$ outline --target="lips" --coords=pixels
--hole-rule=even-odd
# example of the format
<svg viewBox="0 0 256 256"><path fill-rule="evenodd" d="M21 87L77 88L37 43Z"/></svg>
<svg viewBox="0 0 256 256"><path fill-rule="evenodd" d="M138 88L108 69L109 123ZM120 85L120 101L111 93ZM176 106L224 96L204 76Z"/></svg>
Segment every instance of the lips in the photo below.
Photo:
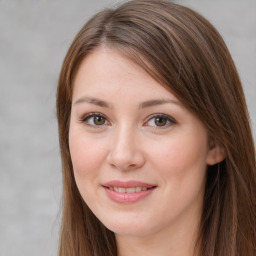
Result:
<svg viewBox="0 0 256 256"><path fill-rule="evenodd" d="M128 188L120 187L108 187L109 189L119 193L136 193L147 190L148 189L150 188L144 187L132 187Z"/></svg>
<svg viewBox="0 0 256 256"><path fill-rule="evenodd" d="M107 182L102 185L106 192L106 193L110 199L118 203L129 203L136 202L146 197L151 194L151 193L156 187L156 185L142 182L134 181L123 182L115 180L113 181Z"/></svg>
<svg viewBox="0 0 256 256"><path fill-rule="evenodd" d="M103 187L113 190L120 193L131 193L144 191L154 187L156 187L156 185L146 183L137 181L131 181L123 182L116 180L114 180L103 184Z"/></svg>

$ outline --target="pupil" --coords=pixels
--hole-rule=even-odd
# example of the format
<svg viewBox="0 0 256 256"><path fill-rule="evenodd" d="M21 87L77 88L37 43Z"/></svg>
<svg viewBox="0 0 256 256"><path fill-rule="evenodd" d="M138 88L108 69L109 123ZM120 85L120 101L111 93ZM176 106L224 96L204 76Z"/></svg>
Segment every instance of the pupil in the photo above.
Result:
<svg viewBox="0 0 256 256"><path fill-rule="evenodd" d="M165 118L163 118L159 117L155 119L155 124L158 126L162 126L166 125L167 121Z"/></svg>
<svg viewBox="0 0 256 256"><path fill-rule="evenodd" d="M94 116L94 123L97 125L103 125L105 122L104 118L100 116L96 116L95 118Z"/></svg>

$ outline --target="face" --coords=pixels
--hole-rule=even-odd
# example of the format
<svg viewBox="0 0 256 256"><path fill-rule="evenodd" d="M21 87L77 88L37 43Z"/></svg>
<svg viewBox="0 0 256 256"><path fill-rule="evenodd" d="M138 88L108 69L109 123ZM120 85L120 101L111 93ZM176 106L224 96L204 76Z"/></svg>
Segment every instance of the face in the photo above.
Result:
<svg viewBox="0 0 256 256"><path fill-rule="evenodd" d="M74 83L69 138L70 150L76 182L79 190L85 202L103 224L118 235L141 236L152 235L158 232L165 232L179 225L188 225L200 216L202 205L207 164L213 164L217 161L216 152L213 147L209 147L207 132L200 120L187 110L175 96L150 77L147 73L114 50L100 47L84 59L79 69Z"/></svg>

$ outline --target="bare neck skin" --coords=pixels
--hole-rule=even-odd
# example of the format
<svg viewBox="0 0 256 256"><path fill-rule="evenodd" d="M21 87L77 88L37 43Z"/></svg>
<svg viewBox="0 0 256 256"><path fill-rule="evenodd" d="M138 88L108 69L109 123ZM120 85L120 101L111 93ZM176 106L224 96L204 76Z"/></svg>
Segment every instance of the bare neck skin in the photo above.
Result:
<svg viewBox="0 0 256 256"><path fill-rule="evenodd" d="M116 235L117 244L118 250L118 256L142 256L140 255L154 256L158 255L165 256L199 256L198 252L195 249L196 242L198 234L198 229L200 222L199 213L202 211L197 211L200 209L195 209L194 213L189 215L184 213L185 222L184 219L176 221L173 226L166 230L160 230L159 232L152 235L136 237L134 236Z"/></svg>

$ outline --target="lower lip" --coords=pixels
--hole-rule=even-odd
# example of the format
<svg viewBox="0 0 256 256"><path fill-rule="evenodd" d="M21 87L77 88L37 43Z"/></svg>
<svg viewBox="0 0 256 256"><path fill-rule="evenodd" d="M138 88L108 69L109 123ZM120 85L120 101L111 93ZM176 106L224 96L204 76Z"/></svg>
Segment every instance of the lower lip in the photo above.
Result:
<svg viewBox="0 0 256 256"><path fill-rule="evenodd" d="M105 187L104 188L108 197L115 202L120 203L134 203L139 201L143 199L151 194L155 188L152 188L144 191L132 193L119 193L109 189Z"/></svg>

